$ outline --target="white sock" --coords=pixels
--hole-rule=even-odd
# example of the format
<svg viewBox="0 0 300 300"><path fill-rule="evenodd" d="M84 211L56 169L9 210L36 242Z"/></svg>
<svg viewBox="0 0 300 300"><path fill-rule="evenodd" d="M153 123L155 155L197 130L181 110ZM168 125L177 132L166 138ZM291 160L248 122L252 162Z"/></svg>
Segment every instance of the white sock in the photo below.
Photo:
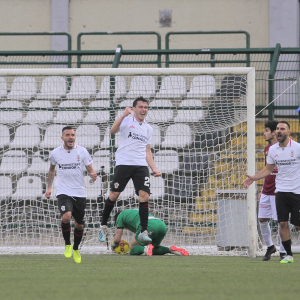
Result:
<svg viewBox="0 0 300 300"><path fill-rule="evenodd" d="M259 222L262 236L265 242L267 247L269 247L273 245L272 237L271 236L271 232L268 220L267 222Z"/></svg>

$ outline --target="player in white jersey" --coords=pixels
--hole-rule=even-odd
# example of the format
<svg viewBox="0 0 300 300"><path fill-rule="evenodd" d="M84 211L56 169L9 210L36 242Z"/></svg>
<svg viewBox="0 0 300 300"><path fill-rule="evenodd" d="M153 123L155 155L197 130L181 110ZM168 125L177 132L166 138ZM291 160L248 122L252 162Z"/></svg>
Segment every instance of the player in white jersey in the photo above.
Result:
<svg viewBox="0 0 300 300"><path fill-rule="evenodd" d="M271 174L276 164L278 171L276 178L276 207L279 225L279 231L282 242L287 254L279 263L293 263L293 255L291 249L291 241L288 220L289 222L289 215L291 214L290 222L294 225L297 230L300 230L300 144L290 139L289 136L291 132L289 124L285 121L282 121L278 123L276 130L277 143L270 147L267 159L267 164L262 170L253 176L245 175L248 177L243 181L244 187L248 188L254 181L262 179Z"/></svg>
<svg viewBox="0 0 300 300"><path fill-rule="evenodd" d="M62 129L62 136L63 144L52 151L50 157L50 168L48 174L48 188L45 194L46 198L50 199L52 186L54 178L56 165L58 166L57 171L57 177L55 182L57 191L56 196L58 200L58 205L61 215L62 220L61 227L62 232L65 243L65 251L64 255L68 258L72 257L72 249L74 261L77 263L81 263L81 256L78 247L82 239L84 226L84 219L86 203L86 196L84 178L85 167L93 180L96 180L97 176L92 166L92 158L86 149L75 144L75 132L73 128L69 126L67 126ZM70 233L71 229L70 222L73 215L75 225L74 234L73 248L70 241Z"/></svg>
<svg viewBox="0 0 300 300"><path fill-rule="evenodd" d="M100 242L105 242L107 233L107 223L111 212L120 194L125 188L130 178L133 181L136 193L139 197L139 212L141 228L138 238L141 242L151 243L151 239L148 235L147 228L148 222L149 206L148 202L150 193L150 186L148 164L152 171L154 176L157 177L161 175L161 172L157 170L153 158L150 145L151 143L153 129L145 120L148 110L148 101L141 96L134 100L132 109L127 106L121 117L116 120L111 128L110 133L115 134L120 130L120 144L116 152L116 166L109 196L105 203L102 216L102 220L98 235ZM129 116L133 110L134 114Z"/></svg>

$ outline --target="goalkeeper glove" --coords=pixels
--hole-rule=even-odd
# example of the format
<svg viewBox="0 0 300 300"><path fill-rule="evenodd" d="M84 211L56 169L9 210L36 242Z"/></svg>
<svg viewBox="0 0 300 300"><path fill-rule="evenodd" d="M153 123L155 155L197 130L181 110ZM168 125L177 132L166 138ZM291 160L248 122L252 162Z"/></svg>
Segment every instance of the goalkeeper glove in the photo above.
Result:
<svg viewBox="0 0 300 300"><path fill-rule="evenodd" d="M119 243L115 243L113 240L111 243L111 249L114 253L115 248L119 246Z"/></svg>

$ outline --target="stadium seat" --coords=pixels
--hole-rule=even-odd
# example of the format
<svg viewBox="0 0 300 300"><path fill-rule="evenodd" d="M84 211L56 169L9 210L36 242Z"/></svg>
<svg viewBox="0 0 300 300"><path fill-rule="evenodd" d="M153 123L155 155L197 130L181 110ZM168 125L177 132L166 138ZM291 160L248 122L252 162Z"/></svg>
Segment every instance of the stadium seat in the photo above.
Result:
<svg viewBox="0 0 300 300"><path fill-rule="evenodd" d="M179 176L175 175L174 174L173 179L169 184L168 189L168 200L172 200L173 199L182 201L191 202L192 200L193 194L197 189L197 185L195 181L192 177L186 176Z"/></svg>
<svg viewBox="0 0 300 300"><path fill-rule="evenodd" d="M51 193L50 199L56 199L54 200L58 199L56 197L56 191L57 193L55 182L57 177L55 176L52 184ZM49 200L45 197L45 193L43 193L42 198L42 200Z"/></svg>
<svg viewBox="0 0 300 300"><path fill-rule="evenodd" d="M23 121L25 123L47 123L52 121L53 117L53 111L41 110L34 110L35 107L36 108L52 108L52 105L50 101L42 100L41 101L35 100L30 103L29 108L33 109L28 111L26 116Z"/></svg>
<svg viewBox="0 0 300 300"><path fill-rule="evenodd" d="M128 183L123 192L121 192L120 197L119 195L118 200L127 200L129 198L134 197L135 193L133 182L131 179L130 179Z"/></svg>
<svg viewBox="0 0 300 300"><path fill-rule="evenodd" d="M92 199L96 200L98 197L102 195L102 180L101 176L98 176L96 180L92 180L90 176L85 176L84 179L86 190L87 195L87 199Z"/></svg>
<svg viewBox="0 0 300 300"><path fill-rule="evenodd" d="M54 123L77 124L76 123L82 120L83 116L83 111L78 110L66 111L68 110L64 111L58 111L56 116L53 120ZM82 103L80 101L74 100L68 100L60 103L59 108L78 108L82 107Z"/></svg>
<svg viewBox="0 0 300 300"><path fill-rule="evenodd" d="M152 199L163 198L165 193L165 183L163 178L162 177L158 177L150 176L150 189L151 193L149 197L149 199Z"/></svg>
<svg viewBox="0 0 300 300"><path fill-rule="evenodd" d="M19 127L18 127L15 133L14 140L10 143L10 148L22 148L22 149L35 147L39 145L41 137L39 127L35 125L23 125Z"/></svg>
<svg viewBox="0 0 300 300"><path fill-rule="evenodd" d="M28 167L28 162L26 154L24 151L16 150L10 150L12 151L7 151L3 154L2 161L0 167L0 173L3 174L19 174L26 171Z"/></svg>
<svg viewBox="0 0 300 300"><path fill-rule="evenodd" d="M100 143L100 147L103 148L109 148L110 146L110 142L111 136L110 131L110 127L107 127L105 132L103 141ZM115 146L117 149L119 145L120 133L120 132L119 132L115 134Z"/></svg>
<svg viewBox="0 0 300 300"><path fill-rule="evenodd" d="M212 97L211 96L215 94L216 92L215 78L213 76L207 75L201 75L203 76L198 76L194 77L191 83L190 91L187 94L187 98Z"/></svg>
<svg viewBox="0 0 300 300"><path fill-rule="evenodd" d="M239 97L243 95L246 95L246 81L244 77L240 76L225 76L222 80L220 91L218 95L226 99L226 97Z"/></svg>
<svg viewBox="0 0 300 300"><path fill-rule="evenodd" d="M213 147L214 147L221 144L225 141L225 135L221 132L223 131L214 131L204 130L200 128L200 132L199 130L195 135L195 140L194 144L196 149L200 148Z"/></svg>
<svg viewBox="0 0 300 300"><path fill-rule="evenodd" d="M149 104L149 108L148 113L146 118L147 122L156 123L161 123L168 122L173 119L173 110L167 108L173 107L173 106L170 100L160 99L162 100L154 100ZM163 109L158 109L155 107L163 107Z"/></svg>
<svg viewBox="0 0 300 300"><path fill-rule="evenodd" d="M62 143L61 137L62 135L62 127L63 129L64 125L50 125L46 130L45 134L44 139L40 144L41 149L42 148L46 148L53 149L61 145Z"/></svg>
<svg viewBox="0 0 300 300"><path fill-rule="evenodd" d="M8 198L12 196L12 182L10 178L11 177L5 176L0 176L0 198L1 200L7 198Z"/></svg>
<svg viewBox="0 0 300 300"><path fill-rule="evenodd" d="M96 93L96 83L94 77L90 76L79 76L74 78L71 85L70 92L66 94L66 98L69 99L86 99L91 97L95 97Z"/></svg>
<svg viewBox="0 0 300 300"><path fill-rule="evenodd" d="M157 169L163 173L173 173L173 172L178 170L179 164L179 159L178 154L176 151L172 150L162 150L157 152L156 152L154 156L154 161L157 168Z"/></svg>
<svg viewBox="0 0 300 300"><path fill-rule="evenodd" d="M96 151L93 156L93 167L96 173L98 173L102 171L106 173L110 173L110 154L109 150L98 150L100 151Z"/></svg>
<svg viewBox="0 0 300 300"><path fill-rule="evenodd" d="M7 95L7 99L16 100L29 100L33 97L35 97L37 93L36 84L35 78L27 76L23 76L19 77L16 77L13 81L10 92Z"/></svg>
<svg viewBox="0 0 300 300"><path fill-rule="evenodd" d="M191 108L187 110L183 109L182 110L178 109L178 111L177 115L174 119L174 122L198 122L203 119L204 119L204 114L203 110L196 110L192 108L197 107L202 107L202 103L201 100L191 99L189 100L184 100L180 103L179 107L187 107Z"/></svg>
<svg viewBox="0 0 300 300"><path fill-rule="evenodd" d="M10 137L9 128L7 126L0 124L0 148L4 148L8 146L10 142Z"/></svg>
<svg viewBox="0 0 300 300"><path fill-rule="evenodd" d="M40 93L37 94L37 99L58 99L66 96L67 86L66 78L62 76L51 76L47 77L43 80L41 88Z"/></svg>
<svg viewBox="0 0 300 300"><path fill-rule="evenodd" d="M165 140L161 143L162 147L187 147L192 141L192 135L191 130L189 126L185 124L173 124L168 127L165 134Z"/></svg>
<svg viewBox="0 0 300 300"><path fill-rule="evenodd" d="M187 93L186 89L186 85L185 78L181 76L167 76L163 78L160 89L158 93L156 93L156 98L180 98L185 97Z"/></svg>
<svg viewBox="0 0 300 300"><path fill-rule="evenodd" d="M209 162L208 155L200 155L200 154L196 152L192 153L190 152L188 153L184 153L184 162L180 164L180 171L181 171L185 174L195 174L195 173L201 177L207 175L207 171L209 166Z"/></svg>
<svg viewBox="0 0 300 300"><path fill-rule="evenodd" d="M50 163L49 159L50 153L50 151L45 150L41 150L36 152L35 152L32 158L32 162L30 167L28 168L27 173L30 174L45 174L49 171Z"/></svg>
<svg viewBox="0 0 300 300"><path fill-rule="evenodd" d="M12 199L15 200L20 200L18 199L27 200L33 200L42 197L42 195L43 191L41 178L36 176L25 176L23 177L22 177L18 180L17 185L16 192L12 195Z"/></svg>
<svg viewBox="0 0 300 300"><path fill-rule="evenodd" d="M83 123L105 123L109 122L110 114L109 110L108 109L104 111L93 111L89 110L86 117L83 119ZM92 108L109 108L110 106L110 101L106 100L98 100L91 102L89 107Z"/></svg>
<svg viewBox="0 0 300 300"><path fill-rule="evenodd" d="M0 77L0 98L2 97L6 97L7 95L7 83L5 79L6 78Z"/></svg>
<svg viewBox="0 0 300 300"><path fill-rule="evenodd" d="M159 126L155 124L150 124L150 125L153 129L151 144L151 147L155 147L160 145L161 143L161 131Z"/></svg>
<svg viewBox="0 0 300 300"><path fill-rule="evenodd" d="M0 123L8 124L12 124L17 123L22 121L23 114L22 111L14 110L8 111L10 110L3 110L3 108L22 108L22 103L18 101L14 101L8 100L10 101L4 101L0 103Z"/></svg>
<svg viewBox="0 0 300 300"><path fill-rule="evenodd" d="M147 99L155 96L155 79L151 76L137 76L132 79L129 91L126 96L127 98L131 98L132 99L141 96Z"/></svg>
<svg viewBox="0 0 300 300"><path fill-rule="evenodd" d="M87 148L92 148L100 145L100 139L101 137L99 128L95 125L89 124L91 125L80 125L76 130L76 143L81 146Z"/></svg>
<svg viewBox="0 0 300 300"><path fill-rule="evenodd" d="M115 79L115 88L114 99L117 99L122 98L126 96L126 85L125 78L121 76L116 76ZM102 80L99 92L96 95L96 99L110 99L110 77L108 76Z"/></svg>

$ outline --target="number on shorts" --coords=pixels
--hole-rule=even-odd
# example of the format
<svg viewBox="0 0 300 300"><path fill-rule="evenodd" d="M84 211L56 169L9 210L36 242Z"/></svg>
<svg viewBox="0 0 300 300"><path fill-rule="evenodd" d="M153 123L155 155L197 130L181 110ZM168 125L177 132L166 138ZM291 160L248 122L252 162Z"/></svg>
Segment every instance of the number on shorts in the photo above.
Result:
<svg viewBox="0 0 300 300"><path fill-rule="evenodd" d="M150 181L149 177L145 177L145 180L144 185L148 187L150 187Z"/></svg>

